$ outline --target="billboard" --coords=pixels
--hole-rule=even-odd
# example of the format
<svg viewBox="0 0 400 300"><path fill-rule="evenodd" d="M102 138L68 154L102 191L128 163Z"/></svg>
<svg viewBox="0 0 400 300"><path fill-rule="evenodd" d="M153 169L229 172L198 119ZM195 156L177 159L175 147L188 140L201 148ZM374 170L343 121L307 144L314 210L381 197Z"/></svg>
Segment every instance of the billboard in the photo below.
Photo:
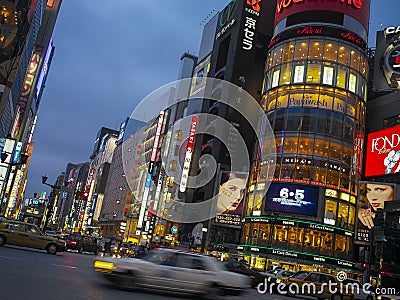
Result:
<svg viewBox="0 0 400 300"><path fill-rule="evenodd" d="M246 188L248 173L246 172L232 172L222 171L221 174L221 178L218 190L218 196L216 206L216 215L215 222L228 225L236 225L240 226L241 222L241 216L243 211L244 197L244 192Z"/></svg>
<svg viewBox="0 0 400 300"><path fill-rule="evenodd" d="M319 188L317 187L303 185L299 185L287 183L272 183L266 195L265 206L265 210L270 210L280 212L299 214L312 216L316 216L317 212L319 193Z"/></svg>
<svg viewBox="0 0 400 300"><path fill-rule="evenodd" d="M400 84L400 49L399 40L400 26L386 28L382 31L378 31L376 37L376 44L375 57L374 70L373 91L394 91L399 90Z"/></svg>
<svg viewBox="0 0 400 300"><path fill-rule="evenodd" d="M370 235L371 229L375 227L374 221L377 209L384 209L385 203L389 201L393 201L395 194L395 184L382 183L378 182L368 182L364 181L360 182L359 195L357 206L358 215L357 222L357 229L356 240L362 242L370 242Z"/></svg>
<svg viewBox="0 0 400 300"><path fill-rule="evenodd" d="M328 1L324 0L278 0L274 24L276 25L277 23L291 15L302 12L309 11L315 11L320 10L329 11L333 11L345 14L350 16L354 18L360 22L368 30L369 12L370 4L370 0L332 0Z"/></svg>
<svg viewBox="0 0 400 300"><path fill-rule="evenodd" d="M382 130L368 134L368 139L367 143L366 156L365 175L366 177L375 176L395 174L400 173L400 126L397 126Z"/></svg>
<svg viewBox="0 0 400 300"><path fill-rule="evenodd" d="M12 154L14 153L15 144L15 140L12 139L0 138L0 154L4 152L7 156L4 161L0 160L0 195L6 183L9 168L13 158Z"/></svg>

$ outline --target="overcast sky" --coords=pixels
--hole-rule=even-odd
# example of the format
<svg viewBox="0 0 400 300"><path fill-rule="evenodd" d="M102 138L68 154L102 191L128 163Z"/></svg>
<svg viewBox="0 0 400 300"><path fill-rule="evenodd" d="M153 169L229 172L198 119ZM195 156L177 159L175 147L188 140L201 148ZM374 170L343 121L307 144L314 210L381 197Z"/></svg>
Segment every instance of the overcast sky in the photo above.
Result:
<svg viewBox="0 0 400 300"><path fill-rule="evenodd" d="M118 129L121 122L130 115L137 103L154 89L177 79L181 55L185 52L198 54L204 20L223 8L230 0L155 0L151 1L129 0L63 0L53 36L55 52L47 80L38 114L38 120L34 136L35 147L31 160L25 197L32 197L34 192L49 191L47 187L41 184L41 176L47 174L49 183L53 184L59 174L65 170L68 162L77 163L89 161L97 133L102 126L114 129ZM372 0L370 27L371 33L389 26L400 25L397 13L400 9L400 0ZM375 43L375 36L370 34L370 44Z"/></svg>

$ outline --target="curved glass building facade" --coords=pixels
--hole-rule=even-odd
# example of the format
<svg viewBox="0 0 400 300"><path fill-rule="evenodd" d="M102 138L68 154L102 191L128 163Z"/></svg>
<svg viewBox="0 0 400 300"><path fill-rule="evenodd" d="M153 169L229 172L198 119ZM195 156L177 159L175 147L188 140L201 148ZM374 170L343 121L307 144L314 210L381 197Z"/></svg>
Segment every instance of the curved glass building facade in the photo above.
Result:
<svg viewBox="0 0 400 300"><path fill-rule="evenodd" d="M262 105L274 130L274 140L265 141L263 146L268 147L268 143L276 143L276 165L270 188L264 197L262 191L268 178L264 176L268 163L255 159L253 169L249 182L240 250L250 265L259 270L269 269L274 262L294 271L300 270L354 269L353 254L353 243L355 231L357 190L361 174L363 137L365 129L365 105L367 90L368 65L364 40L343 26L301 23L279 32L272 40L265 66Z"/></svg>

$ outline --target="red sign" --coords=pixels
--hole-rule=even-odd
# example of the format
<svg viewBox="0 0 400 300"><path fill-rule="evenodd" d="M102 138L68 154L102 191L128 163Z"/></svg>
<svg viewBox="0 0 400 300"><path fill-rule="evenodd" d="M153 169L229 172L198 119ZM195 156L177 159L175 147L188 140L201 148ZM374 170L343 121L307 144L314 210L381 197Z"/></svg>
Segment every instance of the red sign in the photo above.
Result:
<svg viewBox="0 0 400 300"><path fill-rule="evenodd" d="M343 13L352 17L356 19L362 23L366 29L368 28L369 12L370 4L370 0L278 0L276 11L275 20L275 25L285 18L296 13L307 11L323 10L332 11Z"/></svg>
<svg viewBox="0 0 400 300"><path fill-rule="evenodd" d="M259 13L260 11L260 4L258 4L262 1L260 0L247 0L247 5L250 5L254 11Z"/></svg>
<svg viewBox="0 0 400 300"><path fill-rule="evenodd" d="M373 176L386 175L400 173L400 126L396 126L391 128L372 133L368 135L368 141L366 155L366 161L365 176Z"/></svg>

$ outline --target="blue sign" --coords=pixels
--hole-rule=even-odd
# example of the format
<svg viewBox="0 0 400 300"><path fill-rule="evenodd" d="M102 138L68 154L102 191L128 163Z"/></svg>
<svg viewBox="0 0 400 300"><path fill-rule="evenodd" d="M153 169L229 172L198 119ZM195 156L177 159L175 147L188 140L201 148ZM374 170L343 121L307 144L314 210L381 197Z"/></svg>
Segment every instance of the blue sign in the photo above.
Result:
<svg viewBox="0 0 400 300"><path fill-rule="evenodd" d="M176 234L178 231L178 227L176 226L172 226L171 228L171 232L172 234Z"/></svg>
<svg viewBox="0 0 400 300"><path fill-rule="evenodd" d="M290 213L307 215L312 216L316 216L317 212L319 193L319 188L317 187L284 183L272 183L267 193L266 197L265 210L270 210L274 211Z"/></svg>
<svg viewBox="0 0 400 300"><path fill-rule="evenodd" d="M13 163L17 163L19 159L21 152L22 147L22 143L20 142L18 142L16 147L14 151L13 159Z"/></svg>

